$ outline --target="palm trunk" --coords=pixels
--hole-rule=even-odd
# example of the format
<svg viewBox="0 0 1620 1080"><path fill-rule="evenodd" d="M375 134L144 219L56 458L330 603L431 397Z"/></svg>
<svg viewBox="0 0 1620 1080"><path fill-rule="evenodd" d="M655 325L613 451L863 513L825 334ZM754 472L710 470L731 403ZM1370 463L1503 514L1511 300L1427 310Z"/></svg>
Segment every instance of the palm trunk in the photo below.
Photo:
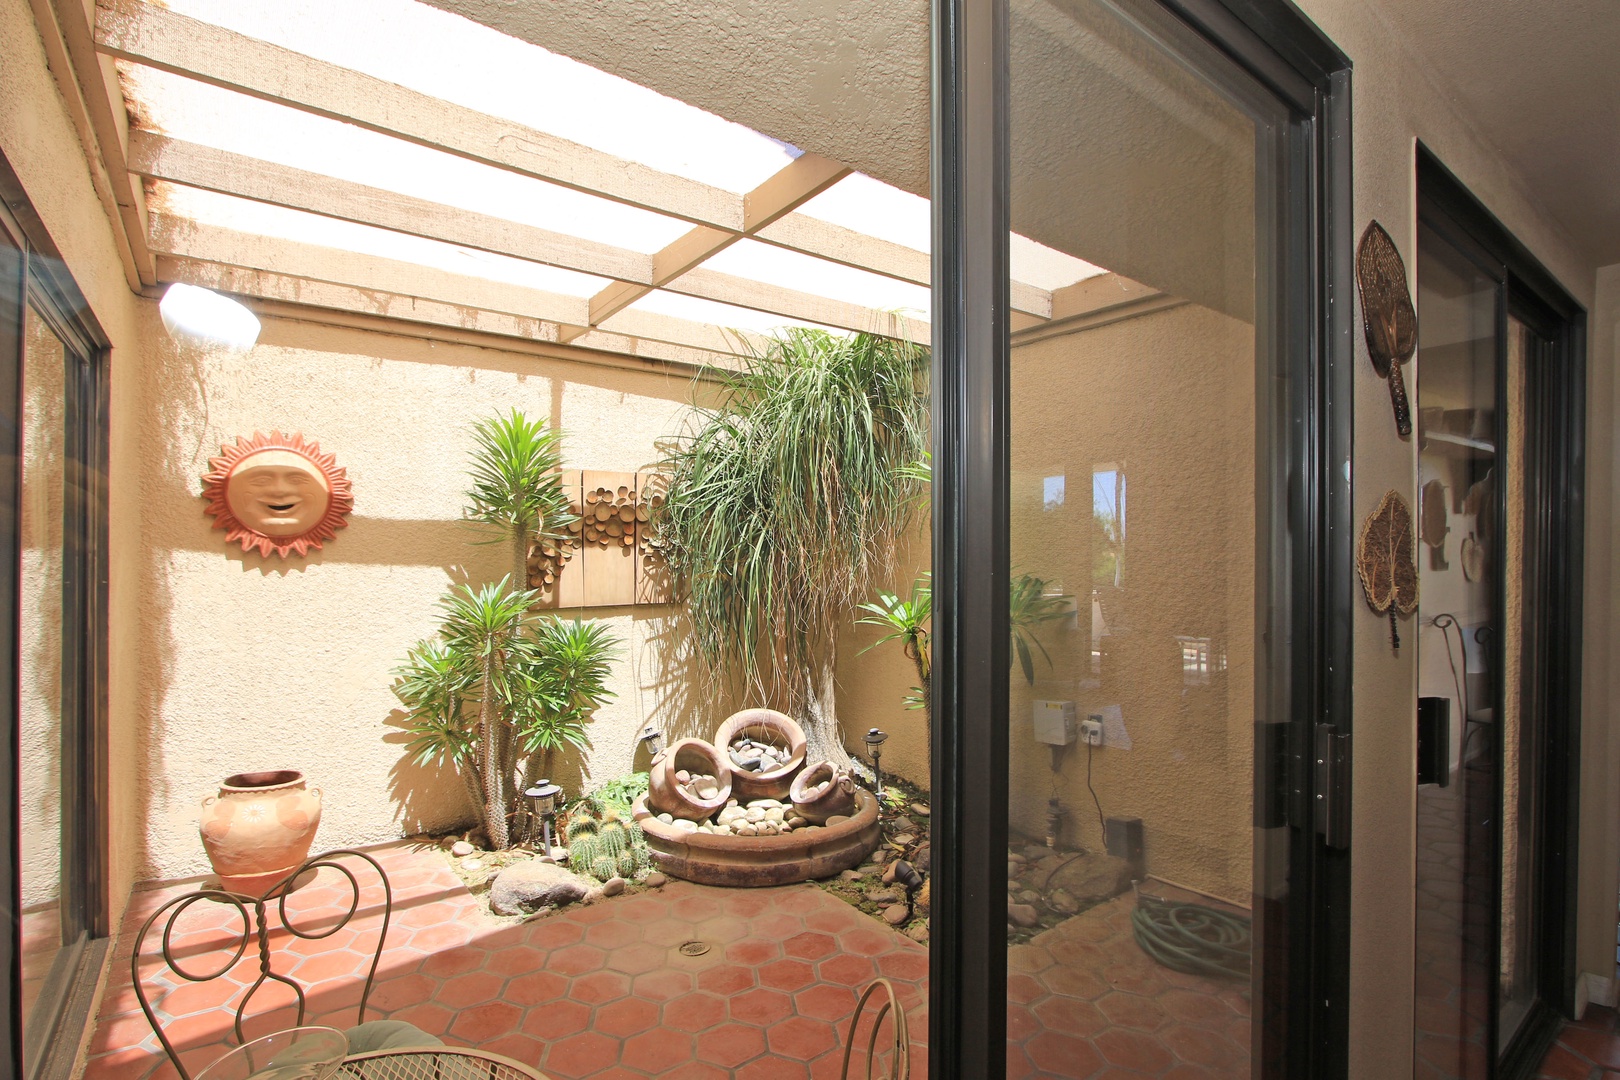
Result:
<svg viewBox="0 0 1620 1080"><path fill-rule="evenodd" d="M500 711L496 700L495 677L496 657L491 650L483 660L483 684L480 707L480 754L483 773L485 829L493 849L503 850L510 846L506 818L506 789L509 781L502 777L500 770Z"/></svg>
<svg viewBox="0 0 1620 1080"><path fill-rule="evenodd" d="M474 812L482 819L486 800L485 794L476 769L468 766L457 766L457 771L464 783Z"/></svg>
<svg viewBox="0 0 1620 1080"><path fill-rule="evenodd" d="M807 743L807 762L829 761L837 768L850 768L852 760L844 745L838 719L836 702L835 651L830 646L818 659L814 670L805 673L805 732Z"/></svg>
<svg viewBox="0 0 1620 1080"><path fill-rule="evenodd" d="M521 521L513 524L512 535L512 548L513 568L510 586L512 591L517 592L525 590L529 587L528 560L530 542L528 525Z"/></svg>

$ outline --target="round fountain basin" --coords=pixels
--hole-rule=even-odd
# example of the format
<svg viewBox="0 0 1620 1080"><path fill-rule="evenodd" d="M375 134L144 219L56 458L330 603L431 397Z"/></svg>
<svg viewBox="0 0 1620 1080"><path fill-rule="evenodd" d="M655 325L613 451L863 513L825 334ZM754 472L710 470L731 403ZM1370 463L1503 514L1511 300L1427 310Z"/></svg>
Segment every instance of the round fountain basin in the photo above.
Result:
<svg viewBox="0 0 1620 1080"><path fill-rule="evenodd" d="M862 864L876 848L880 840L878 802L870 792L857 790L854 816L829 826L809 826L773 836L738 836L686 831L658 820L647 808L644 796L634 804L634 817L645 833L655 865L665 874L702 884L731 887L767 887L829 877Z"/></svg>

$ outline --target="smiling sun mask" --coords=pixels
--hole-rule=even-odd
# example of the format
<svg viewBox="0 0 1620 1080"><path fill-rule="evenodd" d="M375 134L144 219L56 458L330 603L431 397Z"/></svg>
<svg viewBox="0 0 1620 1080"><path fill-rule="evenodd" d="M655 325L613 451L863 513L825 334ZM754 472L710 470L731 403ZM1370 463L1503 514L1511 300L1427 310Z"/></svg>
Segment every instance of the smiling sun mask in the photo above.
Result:
<svg viewBox="0 0 1620 1080"><path fill-rule="evenodd" d="M220 456L210 459L210 472L203 478L207 513L214 516L214 527L226 531L226 542L240 541L243 550L256 549L267 558L272 552L285 559L291 551L301 555L333 538L354 504L346 471L336 466L333 454L322 454L317 443L306 441L301 434L272 433L268 436L256 432L251 439L238 438L234 447L222 446Z"/></svg>

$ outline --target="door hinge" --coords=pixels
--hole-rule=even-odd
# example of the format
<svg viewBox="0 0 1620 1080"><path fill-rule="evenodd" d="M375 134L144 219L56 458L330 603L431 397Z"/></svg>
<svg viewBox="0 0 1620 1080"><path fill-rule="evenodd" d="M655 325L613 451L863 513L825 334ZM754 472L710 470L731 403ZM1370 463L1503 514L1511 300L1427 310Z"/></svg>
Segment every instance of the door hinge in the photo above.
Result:
<svg viewBox="0 0 1620 1080"><path fill-rule="evenodd" d="M1341 849L1349 847L1350 836L1351 784L1351 734L1340 732L1334 724L1317 724L1315 729L1314 786L1315 828L1328 847Z"/></svg>

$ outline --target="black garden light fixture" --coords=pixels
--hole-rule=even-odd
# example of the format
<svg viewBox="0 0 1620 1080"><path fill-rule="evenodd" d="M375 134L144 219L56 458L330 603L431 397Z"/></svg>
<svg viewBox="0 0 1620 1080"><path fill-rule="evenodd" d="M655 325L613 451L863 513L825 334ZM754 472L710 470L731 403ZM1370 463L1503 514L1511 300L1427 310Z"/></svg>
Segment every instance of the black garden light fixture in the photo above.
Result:
<svg viewBox="0 0 1620 1080"><path fill-rule="evenodd" d="M554 846L552 827L558 805L558 801L563 789L548 779L542 779L540 783L525 790L524 794L530 805L530 835L531 843L535 838L533 834L536 821L540 824L544 845L541 853L550 856Z"/></svg>
<svg viewBox="0 0 1620 1080"><path fill-rule="evenodd" d="M868 752L871 757L876 778L876 794L881 796L883 788L880 763L881 753L881 747L888 737L887 733L876 727L871 727L864 737L864 742Z"/></svg>

